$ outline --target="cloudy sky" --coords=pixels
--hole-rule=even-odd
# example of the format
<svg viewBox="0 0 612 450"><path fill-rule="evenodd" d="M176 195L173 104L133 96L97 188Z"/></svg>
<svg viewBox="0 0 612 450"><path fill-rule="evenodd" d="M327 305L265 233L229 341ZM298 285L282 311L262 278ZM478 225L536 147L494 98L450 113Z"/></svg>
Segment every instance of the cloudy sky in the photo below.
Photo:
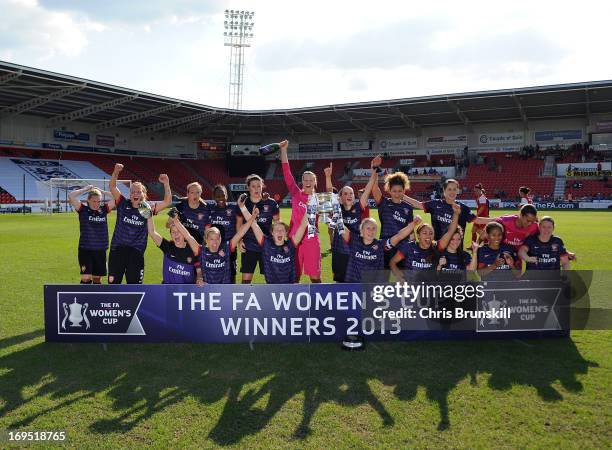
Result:
<svg viewBox="0 0 612 450"><path fill-rule="evenodd" d="M437 1L433 2L309 0L304 2L268 0L232 1L210 0L0 0L0 60L31 66L213 106L228 107L229 50L223 46L224 9L249 9L255 11L255 41L246 54L244 109L261 109L331 104L558 83L612 79L612 63L608 47L612 3L596 1L563 4L537 1L479 2Z"/></svg>

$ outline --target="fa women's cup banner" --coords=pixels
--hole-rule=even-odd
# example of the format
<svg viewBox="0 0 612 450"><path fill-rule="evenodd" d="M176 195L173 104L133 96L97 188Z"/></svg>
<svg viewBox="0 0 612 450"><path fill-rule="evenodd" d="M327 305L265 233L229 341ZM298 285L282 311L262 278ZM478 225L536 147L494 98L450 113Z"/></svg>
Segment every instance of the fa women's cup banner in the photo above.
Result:
<svg viewBox="0 0 612 450"><path fill-rule="evenodd" d="M462 284L445 291L425 284L379 284L206 285L202 288L192 285L45 285L45 322L46 340L53 342L220 342L338 342L348 335L360 335L379 340L399 340L491 337L523 337L547 335L555 336L566 335L568 327L564 324L560 288L548 284L539 288L490 283L461 289Z"/></svg>

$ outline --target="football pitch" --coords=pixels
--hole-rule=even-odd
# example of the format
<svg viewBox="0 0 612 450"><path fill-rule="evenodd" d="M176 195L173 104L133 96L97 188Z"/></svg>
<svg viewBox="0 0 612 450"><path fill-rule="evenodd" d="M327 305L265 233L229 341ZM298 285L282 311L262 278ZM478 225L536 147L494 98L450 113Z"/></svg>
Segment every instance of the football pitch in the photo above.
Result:
<svg viewBox="0 0 612 450"><path fill-rule="evenodd" d="M512 447L609 448L612 436L612 331L573 331L569 339L464 341L391 342L369 344L365 352L346 353L335 344L254 344L210 345L192 344L48 344L44 343L43 284L78 283L78 219L75 213L52 215L0 215L0 430L67 430L68 440L64 445L77 448L106 447L170 448L231 446L253 448L346 448L387 447L508 448ZM612 214L607 212L575 211L550 211L557 224L555 232L578 257L577 270L610 270L612 259ZM160 282L162 254L149 239L145 260L145 283ZM322 225L323 282L331 281L331 258L326 229ZM157 230L168 238L164 214L156 218ZM112 233L116 213L112 214L109 228ZM288 221L291 211L283 209L283 218ZM256 273L255 283L263 283L263 277Z"/></svg>

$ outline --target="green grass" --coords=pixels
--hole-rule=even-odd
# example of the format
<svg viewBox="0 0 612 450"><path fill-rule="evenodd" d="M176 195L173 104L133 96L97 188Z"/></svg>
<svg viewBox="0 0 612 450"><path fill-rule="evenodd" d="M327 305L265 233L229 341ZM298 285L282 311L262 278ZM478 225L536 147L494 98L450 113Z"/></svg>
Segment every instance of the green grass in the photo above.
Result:
<svg viewBox="0 0 612 450"><path fill-rule="evenodd" d="M362 353L347 353L330 344L257 344L252 351L248 345L168 345L98 344L45 344L43 329L43 283L72 283L78 280L76 250L79 229L75 214L47 216L0 216L0 429L67 430L71 448L155 447L159 448L231 446L254 448L285 447L385 447L458 448L561 447L604 448L612 443L612 331L573 331L571 339L375 343ZM612 215L605 212L561 212L554 212L558 233L580 259L574 268L609 270L612 259ZM145 283L159 282L161 275L161 252L150 244L147 250ZM323 258L324 281L330 281L331 255ZM597 280L597 287L609 298L605 278ZM323 251L329 247L325 232L321 233ZM264 282L258 273L255 282ZM164 219L157 219L160 230Z"/></svg>

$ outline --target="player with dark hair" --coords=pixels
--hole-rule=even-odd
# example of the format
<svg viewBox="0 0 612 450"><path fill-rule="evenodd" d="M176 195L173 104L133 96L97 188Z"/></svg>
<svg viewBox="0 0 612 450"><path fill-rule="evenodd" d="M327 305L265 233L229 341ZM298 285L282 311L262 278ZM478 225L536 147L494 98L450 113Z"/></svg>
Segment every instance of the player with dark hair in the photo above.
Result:
<svg viewBox="0 0 612 450"><path fill-rule="evenodd" d="M147 243L147 217L143 216L140 211L148 210L149 205L146 201L146 187L140 182L131 183L129 200L123 196L116 185L119 174L123 169L123 164L115 164L109 185L117 207L117 219L111 243L111 249L109 253L108 272L108 284L121 284L125 274L127 284L142 284L144 276L144 254ZM164 200L151 205L150 215L154 215L172 204L172 195L168 176L160 173L158 181L164 185Z"/></svg>
<svg viewBox="0 0 612 450"><path fill-rule="evenodd" d="M349 247L350 251L348 264L345 278L345 282L361 282L363 277L363 273L367 271L380 271L384 269L384 254L392 249L409 236L421 221L420 216L415 216L413 220L395 234L387 239L377 239L378 225L375 219L371 218L365 218L360 225L360 234L352 233L349 229L345 229L342 235L343 240Z"/></svg>
<svg viewBox="0 0 612 450"><path fill-rule="evenodd" d="M296 271L296 251L304 235L308 225L308 219L306 214L304 214L300 225L292 237L288 238L289 226L282 222L273 222L271 229L271 234L266 236L258 225L256 221L252 221L251 227L259 244L262 249L262 257L265 280L267 284L291 284L297 282ZM243 215L248 220L251 216L240 199L238 204ZM260 213L256 207L253 211L253 217Z"/></svg>
<svg viewBox="0 0 612 450"><path fill-rule="evenodd" d="M431 223L434 229L434 239L439 240L445 234L452 219L453 213L453 204L458 204L461 209L458 223L464 230L467 223L486 224L494 219L486 217L478 217L473 214L468 206L463 203L456 200L460 187L459 183L456 179L449 178L444 181L443 186L443 198L420 202L405 195L404 199L415 208L422 209L431 215Z"/></svg>
<svg viewBox="0 0 612 450"><path fill-rule="evenodd" d="M529 236L519 248L518 254L522 260L526 262L526 270L562 270L570 270L570 255L566 250L562 239L553 234L555 226L553 218L549 216L544 216L540 220L537 234Z"/></svg>
<svg viewBox="0 0 612 450"><path fill-rule="evenodd" d="M484 188L482 184L480 183L475 185L473 190L475 195L477 208L476 215L478 217L484 217L488 218L489 216L490 205ZM472 242L478 242L481 235L484 229L484 224L472 223Z"/></svg>
<svg viewBox="0 0 612 450"><path fill-rule="evenodd" d="M148 234L160 250L164 253L162 271L162 284L190 284L197 283L200 287L203 283L202 280L202 273L200 265L200 245L187 228L183 225L178 216L178 210L174 209L170 214L172 214L168 219L166 226L170 231L172 241L170 241L164 238L156 231L153 216L147 219Z"/></svg>
<svg viewBox="0 0 612 450"><path fill-rule="evenodd" d="M504 243L504 236L505 232L504 227L500 222L491 222L486 225L485 230L487 242L481 245L477 250L478 266L478 272L483 279L500 278L505 279L510 278L504 275L498 276L491 274L495 271L511 271L514 278L519 278L521 274L519 261L518 268L516 262L518 258L514 248Z"/></svg>
<svg viewBox="0 0 612 450"><path fill-rule="evenodd" d="M270 235L270 231L272 223L278 221L280 217L278 204L272 199L263 196L264 180L258 174L252 174L246 177L245 185L247 185L248 195L245 201L245 207L251 214L254 208L259 209L259 214L256 220L265 235ZM243 239L244 249L242 256L241 263L242 283L247 284L251 283L255 269L259 263L260 273L263 273L262 251L252 230L248 229Z"/></svg>
<svg viewBox="0 0 612 450"><path fill-rule="evenodd" d="M222 242L224 242L232 239L236 232L242 225L244 220L237 205L228 203L228 193L226 188L223 184L219 184L214 187L213 193L215 205L210 205L208 209L208 219L206 227L214 226L220 230ZM231 252L231 273L232 283L236 283L237 263L237 252Z"/></svg>
<svg viewBox="0 0 612 450"><path fill-rule="evenodd" d="M107 216L115 206L115 201L111 200L101 205L102 191L92 185L87 186L70 192L69 200L79 218L80 236L78 250L78 258L81 276L80 284L101 284L101 278L107 274L106 267L106 251L108 247L108 227ZM87 201L83 204L78 197L87 192Z"/></svg>
<svg viewBox="0 0 612 450"><path fill-rule="evenodd" d="M530 187L525 186L521 186L519 189L520 203L521 206L527 204L531 205L533 202L532 196L529 195L531 191Z"/></svg>
<svg viewBox="0 0 612 450"><path fill-rule="evenodd" d="M380 239L384 240L394 235L401 229L413 221L413 207L403 199L410 188L410 183L407 175L402 172L396 172L385 175L384 191L389 194L389 197L384 197L377 182L373 185L372 194L378 208L378 213L381 224ZM396 254L397 246L384 253L384 267L388 269L391 258ZM379 155L372 163L373 170L379 167L383 159Z"/></svg>
<svg viewBox="0 0 612 450"><path fill-rule="evenodd" d="M519 214L506 215L493 219L497 222L503 225L504 235L503 244L511 246L516 253L527 237L538 233L537 217L537 210L534 205L526 204L520 208Z"/></svg>
<svg viewBox="0 0 612 450"><path fill-rule="evenodd" d="M179 199L175 206L179 213L179 219L199 244L202 244L204 231L208 218L208 206L201 197L202 193L202 186L197 182L193 182L187 185L187 197Z"/></svg>
<svg viewBox="0 0 612 450"><path fill-rule="evenodd" d="M285 140L280 143L281 162L284 180L291 196L292 208L289 236L293 238L302 221L302 217L306 214L308 205L312 196L316 195L317 179L316 175L310 171L303 172L301 180L302 184L302 189L298 186L291 171L287 154L289 142ZM302 274L308 275L312 283L321 283L321 256L320 241L318 233L318 222L313 225L317 228L317 232L313 236L308 235L302 239L297 248L296 269L296 279L299 281Z"/></svg>
<svg viewBox="0 0 612 450"><path fill-rule="evenodd" d="M222 240L221 230L214 226L209 227L205 230L204 239L204 243L201 248L201 263L203 279L203 283L214 284L232 284L231 262L232 260L231 254L235 253L240 241L250 228L256 217L252 216L239 228L231 239L227 240Z"/></svg>
<svg viewBox="0 0 612 450"><path fill-rule="evenodd" d="M463 230L458 224L460 212L460 208L456 203L453 207L454 212L452 221L446 233L437 243L437 248L439 253L439 257L436 269L439 272L447 272L474 271L477 267L477 253L478 245L474 240L472 243L472 255L463 249L463 241L464 237Z"/></svg>
<svg viewBox="0 0 612 450"><path fill-rule="evenodd" d="M353 188L347 185L340 189L339 200L341 207L342 219L343 225L353 233L358 235L360 225L363 219L369 217L368 199L373 188L374 184L378 182L378 175L371 164L372 170L369 182L361 194L359 201L355 200L355 196ZM338 229L332 229L331 239L333 280L337 282L344 282L349 258L349 249L345 244L340 234ZM326 187L329 192L333 189L331 175L332 177L332 165L330 162L330 166L324 170L326 181Z"/></svg>

